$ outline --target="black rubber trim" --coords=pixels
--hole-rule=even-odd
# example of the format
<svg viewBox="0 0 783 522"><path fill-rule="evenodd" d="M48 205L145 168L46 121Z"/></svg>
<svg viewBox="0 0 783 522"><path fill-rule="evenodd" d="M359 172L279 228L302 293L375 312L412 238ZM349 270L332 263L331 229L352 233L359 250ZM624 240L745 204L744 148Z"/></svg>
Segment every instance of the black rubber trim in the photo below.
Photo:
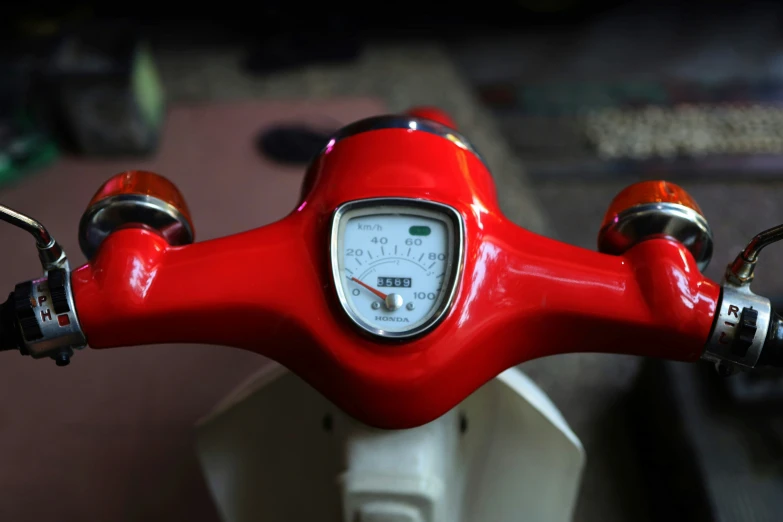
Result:
<svg viewBox="0 0 783 522"><path fill-rule="evenodd" d="M22 331L23 338L27 341L33 341L43 338L43 334L35 316L35 311L31 301L33 297L32 290L32 282L28 281L23 283L17 284L14 291L14 306L17 319Z"/></svg>
<svg viewBox="0 0 783 522"><path fill-rule="evenodd" d="M0 351L19 349L21 346L19 331L16 326L15 301L14 293L10 293L7 300L0 306Z"/></svg>
<svg viewBox="0 0 783 522"><path fill-rule="evenodd" d="M770 319L770 323L765 342L762 349L757 366L783 367L783 318L773 309Z"/></svg>
<svg viewBox="0 0 783 522"><path fill-rule="evenodd" d="M67 274L64 269L56 269L48 272L48 280L50 293L52 302L52 306L56 314L62 314L70 311L70 307L68 301L65 287Z"/></svg>

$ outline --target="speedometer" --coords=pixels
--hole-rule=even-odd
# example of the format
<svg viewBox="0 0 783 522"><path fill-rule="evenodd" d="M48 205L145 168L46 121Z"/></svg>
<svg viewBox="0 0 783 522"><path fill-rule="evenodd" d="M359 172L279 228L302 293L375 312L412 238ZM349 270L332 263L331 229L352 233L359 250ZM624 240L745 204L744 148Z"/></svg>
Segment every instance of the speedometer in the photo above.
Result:
<svg viewBox="0 0 783 522"><path fill-rule="evenodd" d="M421 334L433 327L447 312L455 293L462 260L463 229L461 216L453 208L437 203L411 199L386 198L349 202L336 211L332 228L332 267L339 300L348 317L359 327L378 336L394 338L404 338Z"/></svg>

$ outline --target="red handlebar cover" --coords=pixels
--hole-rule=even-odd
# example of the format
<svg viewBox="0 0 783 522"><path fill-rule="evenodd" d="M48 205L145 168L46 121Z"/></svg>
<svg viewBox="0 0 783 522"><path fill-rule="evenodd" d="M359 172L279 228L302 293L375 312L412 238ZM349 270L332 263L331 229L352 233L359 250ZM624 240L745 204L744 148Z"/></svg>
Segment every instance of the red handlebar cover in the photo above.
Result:
<svg viewBox="0 0 783 522"><path fill-rule="evenodd" d="M533 234L509 222L499 210L492 177L479 157L440 136L406 129L384 129L362 133L330 144L310 168L300 206L283 220L245 233L181 247L171 247L155 232L141 228L126 228L109 235L93 260L73 273L76 308L91 347L98 348L177 342L204 343L231 346L258 352L287 366L358 420L383 428L407 428L431 421L458 404L481 385L509 367L534 358L568 352L612 352L690 361L699 358L709 334L721 289L701 274L688 250L674 241L659 239L644 241L620 256L600 254ZM463 276L447 319L427 335L404 343L382 342L368 337L351 324L338 304L329 266L329 226L334 209L346 201L378 197L422 198L447 204L458 210L465 220L466 242Z"/></svg>

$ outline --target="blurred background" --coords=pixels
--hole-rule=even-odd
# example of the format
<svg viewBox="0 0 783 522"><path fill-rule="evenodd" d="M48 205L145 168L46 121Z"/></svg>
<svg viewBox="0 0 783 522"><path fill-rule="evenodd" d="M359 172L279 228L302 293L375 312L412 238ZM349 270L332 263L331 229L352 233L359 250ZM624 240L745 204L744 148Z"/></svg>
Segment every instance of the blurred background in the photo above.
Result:
<svg viewBox="0 0 783 522"><path fill-rule="evenodd" d="M726 265L757 231L783 222L783 6L774 2L629 2L618 0L491 0L447 8L404 1L350 9L332 5L267 1L241 13L207 3L174 10L117 14L99 3L63 4L56 10L37 10L23 4L3 7L0 58L0 201L43 221L68 250L72 265L83 262L76 239L78 219L94 191L108 176L132 168L152 169L176 181L189 201L200 240L261 226L285 215L296 200L305 165L332 130L363 117L430 103L448 111L485 157L496 178L502 208L518 225L593 250L603 212L621 188L640 179L665 178L683 186L696 198L712 226L717 246L707 275L719 280ZM210 346L166 346L83 354L66 370L6 354L0 390L7 399L0 407L0 520L218 520L193 456L191 427L225 394L264 363L255 356ZM709 366L673 364L606 355L569 355L526 363L522 368L549 393L585 446L588 458L575 521L778 520L783 504L783 385L776 376L719 378ZM38 271L32 243L22 232L0 227L0 282L8 288ZM760 265L753 288L766 296L783 296L780 248L772 247Z"/></svg>

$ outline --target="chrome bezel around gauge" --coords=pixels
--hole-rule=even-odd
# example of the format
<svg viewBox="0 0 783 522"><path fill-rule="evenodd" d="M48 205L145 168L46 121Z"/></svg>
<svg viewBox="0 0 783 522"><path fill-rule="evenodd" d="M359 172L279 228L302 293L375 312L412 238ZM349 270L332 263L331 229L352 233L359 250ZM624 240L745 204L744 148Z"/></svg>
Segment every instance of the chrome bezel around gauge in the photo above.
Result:
<svg viewBox="0 0 783 522"><path fill-rule="evenodd" d="M340 305L353 324L365 331L381 338L402 340L417 337L431 330L446 316L454 301L463 267L465 233L463 219L458 211L447 205L426 200L407 198L371 198L344 203L335 210L332 221L330 245L330 252L333 280ZM436 304L426 320L408 330L400 331L390 331L377 328L363 319L354 309L345 292L340 255L343 249L345 227L351 218L369 215L389 215L387 214L420 216L441 221L446 225L448 240L447 249L451 254L447 260L446 269L447 274Z"/></svg>

